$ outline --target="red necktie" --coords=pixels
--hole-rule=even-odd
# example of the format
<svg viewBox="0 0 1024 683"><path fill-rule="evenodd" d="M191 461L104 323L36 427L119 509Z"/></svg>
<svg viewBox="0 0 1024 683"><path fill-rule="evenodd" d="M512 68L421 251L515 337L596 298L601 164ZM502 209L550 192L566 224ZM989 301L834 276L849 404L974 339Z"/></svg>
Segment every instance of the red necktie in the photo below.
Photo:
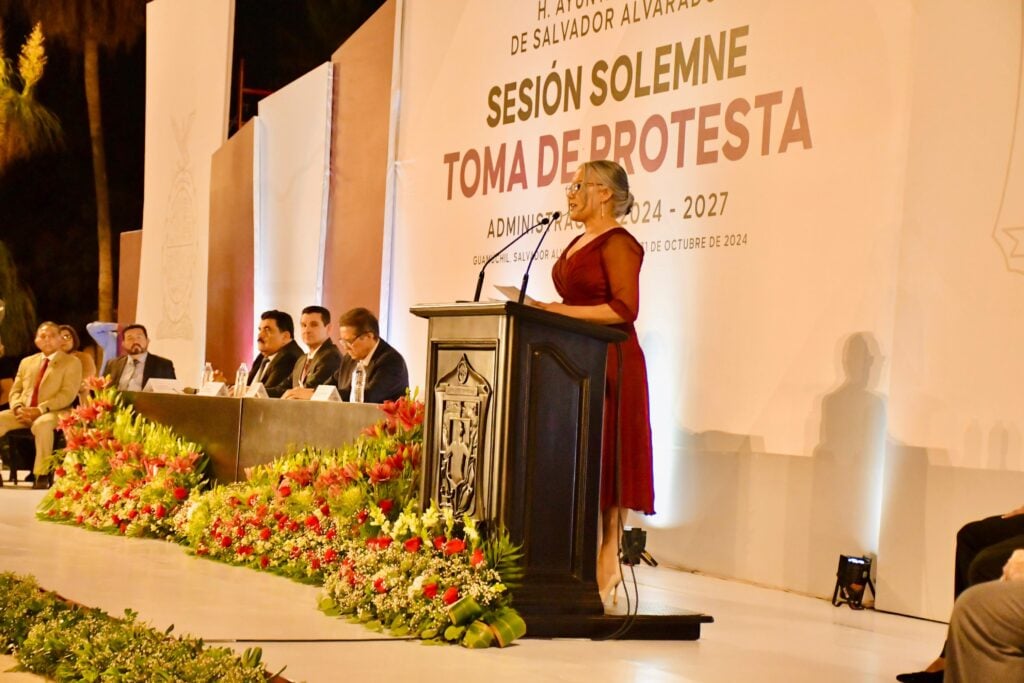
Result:
<svg viewBox="0 0 1024 683"><path fill-rule="evenodd" d="M310 364L310 359L307 354L300 377L300 385L304 386Z"/></svg>
<svg viewBox="0 0 1024 683"><path fill-rule="evenodd" d="M42 366L34 386L29 407L36 407L38 403L40 385L48 367L49 358L44 358L44 362Z"/></svg>

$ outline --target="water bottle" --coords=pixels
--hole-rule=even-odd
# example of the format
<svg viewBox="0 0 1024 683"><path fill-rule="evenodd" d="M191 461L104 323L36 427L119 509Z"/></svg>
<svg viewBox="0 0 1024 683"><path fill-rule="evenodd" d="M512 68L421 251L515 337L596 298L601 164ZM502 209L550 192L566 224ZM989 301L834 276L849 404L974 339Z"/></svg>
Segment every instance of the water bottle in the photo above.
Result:
<svg viewBox="0 0 1024 683"><path fill-rule="evenodd" d="M244 397L247 383L248 369L246 364L243 361L236 372L234 386L234 396L239 398Z"/></svg>
<svg viewBox="0 0 1024 683"><path fill-rule="evenodd" d="M352 386L350 396L351 402L356 402L360 403L364 402L364 393L366 381L366 368L361 364L357 364L353 373Z"/></svg>
<svg viewBox="0 0 1024 683"><path fill-rule="evenodd" d="M212 381L214 376L214 370L211 362L206 362L202 374L201 381L200 385L201 387Z"/></svg>

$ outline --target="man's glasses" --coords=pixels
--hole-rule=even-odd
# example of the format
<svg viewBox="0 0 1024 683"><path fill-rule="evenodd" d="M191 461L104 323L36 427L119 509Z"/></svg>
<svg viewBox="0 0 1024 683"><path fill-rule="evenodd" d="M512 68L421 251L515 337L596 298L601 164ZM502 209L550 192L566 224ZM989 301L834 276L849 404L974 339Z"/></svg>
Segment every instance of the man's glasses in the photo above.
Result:
<svg viewBox="0 0 1024 683"><path fill-rule="evenodd" d="M370 332L364 332L349 340L339 338L339 344L344 347L348 348L355 344L358 340Z"/></svg>

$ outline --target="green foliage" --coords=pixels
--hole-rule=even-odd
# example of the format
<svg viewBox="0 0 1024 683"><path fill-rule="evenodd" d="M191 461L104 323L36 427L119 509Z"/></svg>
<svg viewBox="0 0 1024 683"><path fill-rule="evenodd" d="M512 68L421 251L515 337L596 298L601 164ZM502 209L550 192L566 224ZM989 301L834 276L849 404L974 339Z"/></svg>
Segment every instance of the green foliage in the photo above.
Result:
<svg viewBox="0 0 1024 683"><path fill-rule="evenodd" d="M266 680L259 649L249 649L239 657L227 648L205 648L201 639L189 637L169 637L170 629L162 633L137 620L137 614L127 609L123 619L114 619L100 610L70 605L54 594L42 591L33 579L0 573L0 643L7 652L13 650L20 663L26 670L62 681L80 680L234 682L262 682Z"/></svg>
<svg viewBox="0 0 1024 683"><path fill-rule="evenodd" d="M523 557L521 546L513 543L506 529L502 528L489 540L484 545L485 555L488 565L494 568L501 577L504 584L512 591L521 585L523 577L522 561Z"/></svg>
<svg viewBox="0 0 1024 683"><path fill-rule="evenodd" d="M0 28L0 173L15 160L28 157L37 152L56 148L60 143L61 129L57 117L34 98L33 90L42 77L47 60L41 24L37 23L21 48L16 74L2 49L2 28Z"/></svg>

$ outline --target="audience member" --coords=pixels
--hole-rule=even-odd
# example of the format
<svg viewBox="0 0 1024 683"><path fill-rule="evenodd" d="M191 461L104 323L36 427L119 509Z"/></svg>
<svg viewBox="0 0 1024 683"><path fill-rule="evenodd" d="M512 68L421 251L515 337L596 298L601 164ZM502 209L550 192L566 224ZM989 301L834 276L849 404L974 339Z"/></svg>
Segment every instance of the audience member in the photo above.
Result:
<svg viewBox="0 0 1024 683"><path fill-rule="evenodd" d="M293 318L288 314L277 310L270 310L263 313L257 333L257 345L260 353L254 360L247 381L249 385L259 382L263 384L268 396L279 399L292 386L292 374L297 361L304 356L302 349L293 338L294 332Z"/></svg>
<svg viewBox="0 0 1024 683"><path fill-rule="evenodd" d="M1000 516L994 516L968 523L958 531L956 541L954 576L954 600L958 599L971 586L999 579L1008 560L1015 550L1024 547L1024 506ZM900 674L896 678L903 683L941 683L946 665L947 648L944 647L938 658L922 671Z"/></svg>
<svg viewBox="0 0 1024 683"><path fill-rule="evenodd" d="M292 373L292 387L281 396L287 399L309 399L317 386L324 384L332 384L341 362L340 352L330 337L330 313L326 308L319 306L308 306L303 309L300 321L302 339L309 349L308 353L297 360Z"/></svg>
<svg viewBox="0 0 1024 683"><path fill-rule="evenodd" d="M335 376L335 383L343 400L353 400L352 393L355 373L358 367L366 374L362 402L381 403L388 400L395 400L404 395L409 384L407 366L401 354L380 337L378 319L366 308L354 308L343 315L339 320L339 346L345 352L339 369Z"/></svg>
<svg viewBox="0 0 1024 683"><path fill-rule="evenodd" d="M142 324L132 324L125 327L122 334L122 347L126 354L110 362L107 371L113 385L124 391L142 391L150 378L176 379L175 371L172 360L148 353L149 338L146 329Z"/></svg>
<svg viewBox="0 0 1024 683"><path fill-rule="evenodd" d="M79 336L76 330L71 325L60 325L61 350L78 359L81 364L83 384L79 392L79 400L84 403L88 398L88 391L85 387L84 380L97 374L96 364L92 355L81 350Z"/></svg>
<svg viewBox="0 0 1024 683"><path fill-rule="evenodd" d="M963 592L955 603L947 636L946 661L943 682L948 683L1017 683L1024 680L1024 550L1016 549L1004 567L1002 580L985 582L972 586Z"/></svg>
<svg viewBox="0 0 1024 683"><path fill-rule="evenodd" d="M82 383L82 363L61 350L60 330L56 323L44 322L37 329L35 343L40 352L24 359L20 364L10 394L10 409L0 412L0 437L15 429L30 428L35 440L34 488L46 488L49 484L50 460L53 448L54 432L60 412L68 408L77 395Z"/></svg>

